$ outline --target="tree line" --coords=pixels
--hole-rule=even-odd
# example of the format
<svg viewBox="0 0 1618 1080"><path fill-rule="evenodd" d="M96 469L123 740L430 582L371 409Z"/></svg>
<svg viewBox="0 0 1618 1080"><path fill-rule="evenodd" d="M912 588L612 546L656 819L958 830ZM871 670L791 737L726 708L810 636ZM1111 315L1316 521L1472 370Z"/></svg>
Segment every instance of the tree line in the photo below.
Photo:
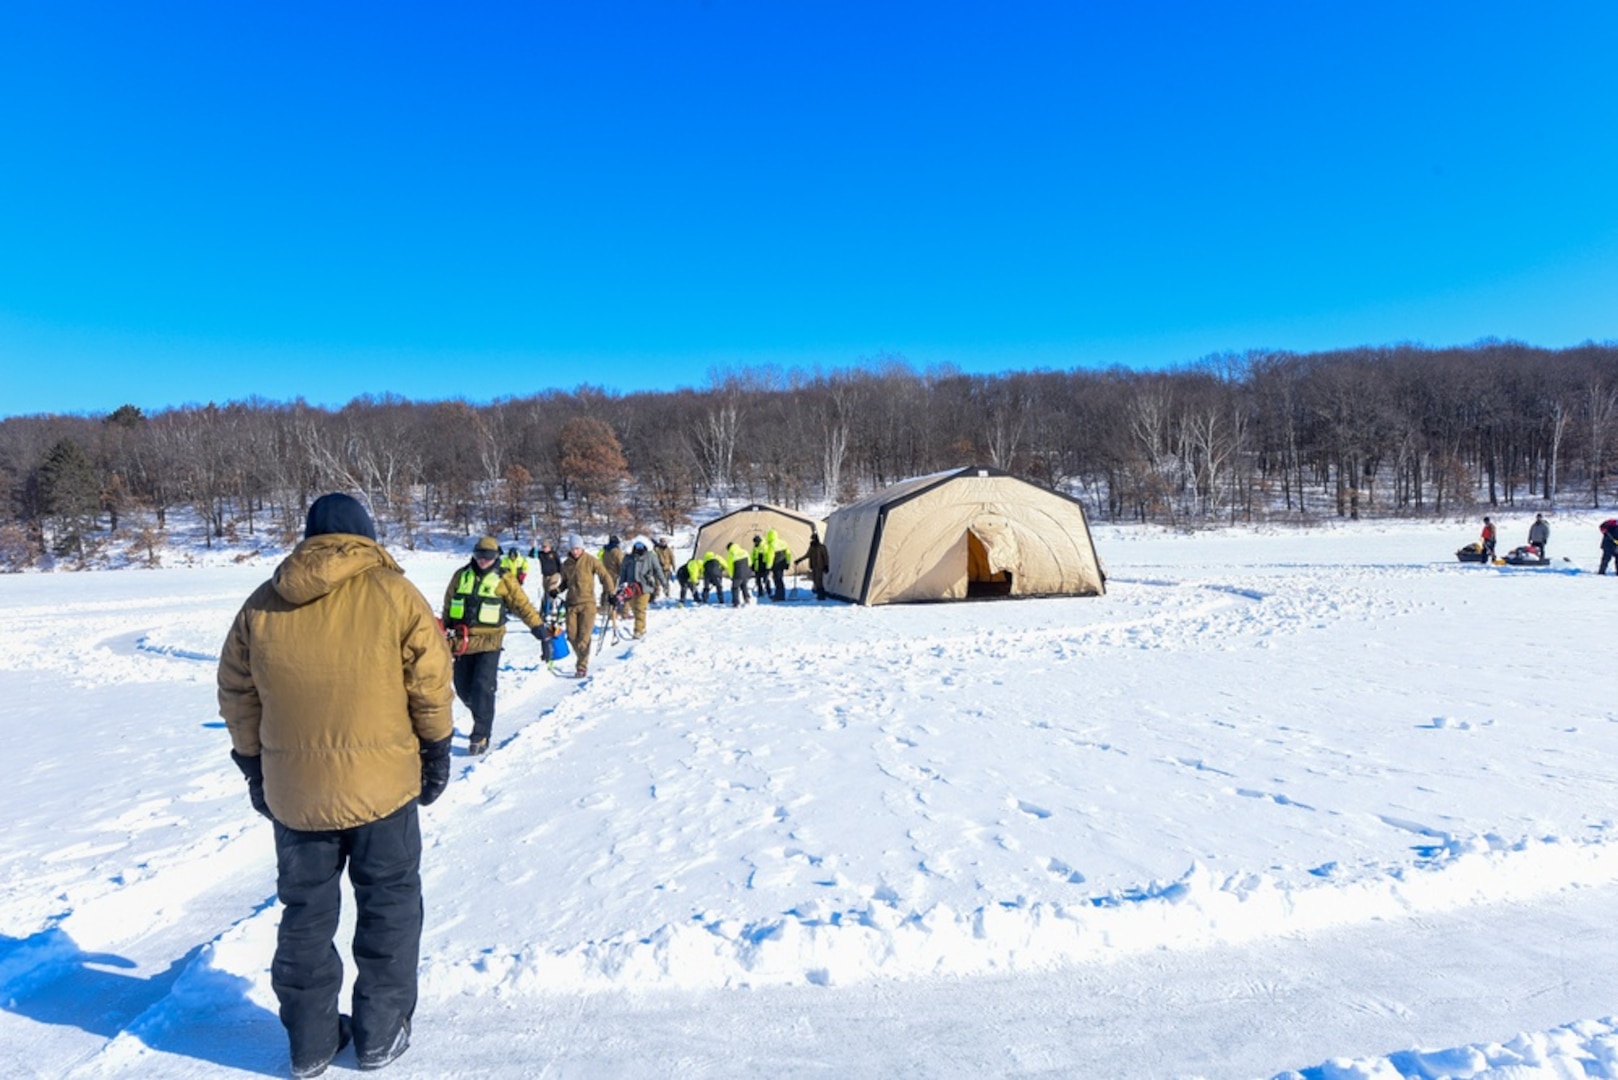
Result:
<svg viewBox="0 0 1618 1080"><path fill-rule="evenodd" d="M1261 351L1216 356L1172 370L1082 369L976 375L884 357L832 372L758 368L711 372L703 389L618 394L587 386L477 403L366 395L336 409L259 399L169 408L150 415L126 405L105 416L39 415L0 419L0 569L39 565L46 554L83 565L114 546L155 563L172 511L185 507L205 526L207 544L263 534L281 545L297 539L307 503L323 491L344 490L366 499L388 541L410 547L425 526L526 537L582 530L673 532L711 503L840 504L901 479L974 464L993 466L1081 498L1093 520L1194 525L1290 518L1457 514L1478 506L1598 506L1612 501L1618 424L1618 344L1552 350L1487 340L1463 348L1383 347L1308 353Z"/></svg>

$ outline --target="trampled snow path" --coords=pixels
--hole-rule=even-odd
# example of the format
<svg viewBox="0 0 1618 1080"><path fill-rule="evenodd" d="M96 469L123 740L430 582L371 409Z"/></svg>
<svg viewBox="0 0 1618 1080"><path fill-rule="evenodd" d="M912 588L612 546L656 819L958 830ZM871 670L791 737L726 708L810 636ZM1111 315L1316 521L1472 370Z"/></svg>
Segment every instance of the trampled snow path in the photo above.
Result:
<svg viewBox="0 0 1618 1080"><path fill-rule="evenodd" d="M1406 1047L1492 1042L1613 1011L1618 965L1604 943L1618 861L1611 834L1617 727L1601 671L1610 599L1589 573L1499 572L1442 562L1444 537L1428 531L1146 540L1125 532L1102 546L1114 577L1107 599L867 610L832 604L653 612L653 636L604 658L582 688L539 671L532 641L514 641L502 687L497 753L462 765L446 799L426 812L429 913L420 1040L400 1074L578 1075L864 1074L1266 1075L1344 1055L1371 1061ZM0 662L8 725L26 768L8 796L0 978L10 1002L0 1033L25 1072L190 1075L285 1066L265 974L276 916L268 833L246 808L212 709L212 660L229 614L268 568L4 579L0 598L32 628ZM454 560L420 555L411 573L435 597ZM479 1039L490 1013L513 1042ZM1480 988L1452 999L1438 975Z"/></svg>

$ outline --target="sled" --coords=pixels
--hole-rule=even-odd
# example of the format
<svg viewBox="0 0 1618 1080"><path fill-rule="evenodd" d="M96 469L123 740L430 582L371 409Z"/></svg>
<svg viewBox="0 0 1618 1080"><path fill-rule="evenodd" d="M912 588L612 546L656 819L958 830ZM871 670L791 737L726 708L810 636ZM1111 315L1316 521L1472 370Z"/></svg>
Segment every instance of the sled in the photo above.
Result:
<svg viewBox="0 0 1618 1080"><path fill-rule="evenodd" d="M1461 548L1456 551L1456 558L1463 563L1487 563L1490 559L1479 543L1473 543Z"/></svg>
<svg viewBox="0 0 1618 1080"><path fill-rule="evenodd" d="M1501 560L1507 566L1549 566L1552 561L1537 549L1531 546L1515 548Z"/></svg>

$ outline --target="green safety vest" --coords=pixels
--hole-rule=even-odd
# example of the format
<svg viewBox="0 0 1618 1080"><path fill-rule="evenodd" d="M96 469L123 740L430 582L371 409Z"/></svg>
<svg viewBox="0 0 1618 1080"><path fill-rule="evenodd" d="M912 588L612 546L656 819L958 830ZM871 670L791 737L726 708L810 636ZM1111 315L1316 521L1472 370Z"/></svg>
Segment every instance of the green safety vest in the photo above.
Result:
<svg viewBox="0 0 1618 1080"><path fill-rule="evenodd" d="M465 568L460 574L448 608L449 623L482 626L502 626L506 618L506 601L498 594L502 573L493 571L479 575L472 568Z"/></svg>

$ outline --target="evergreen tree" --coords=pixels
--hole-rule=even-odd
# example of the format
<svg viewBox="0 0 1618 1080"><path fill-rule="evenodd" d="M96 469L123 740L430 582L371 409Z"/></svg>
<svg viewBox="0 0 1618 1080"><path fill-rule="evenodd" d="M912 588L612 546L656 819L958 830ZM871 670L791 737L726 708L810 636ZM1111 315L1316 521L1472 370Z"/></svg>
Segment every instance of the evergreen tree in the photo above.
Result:
<svg viewBox="0 0 1618 1080"><path fill-rule="evenodd" d="M83 534L92 527L99 508L100 482L93 460L73 438L61 438L47 453L38 470L38 489L41 508L56 530L57 538L54 547L57 554L76 553L82 557L84 553Z"/></svg>

